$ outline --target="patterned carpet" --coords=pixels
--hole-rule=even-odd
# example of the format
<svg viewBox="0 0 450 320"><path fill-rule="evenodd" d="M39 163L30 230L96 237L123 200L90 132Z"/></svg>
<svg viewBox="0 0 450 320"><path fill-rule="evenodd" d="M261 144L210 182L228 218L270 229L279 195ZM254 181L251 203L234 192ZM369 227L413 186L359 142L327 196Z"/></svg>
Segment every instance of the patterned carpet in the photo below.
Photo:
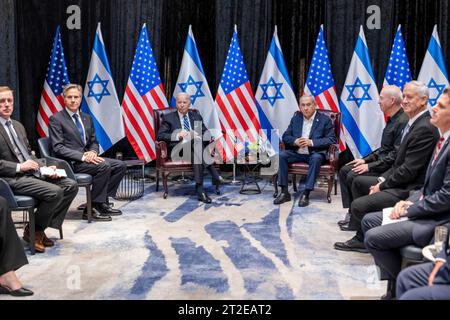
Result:
<svg viewBox="0 0 450 320"><path fill-rule="evenodd" d="M223 185L221 196L211 195L214 203L207 205L199 203L195 198L193 185L171 183L168 200L163 199L161 192L156 193L154 183L146 184L144 197L132 202L114 202L125 213L109 222L88 223L81 220L81 212L75 209L84 199L84 193L80 191L64 224L64 239L56 241L56 247L47 249L46 253L28 257L31 263L18 271L20 278L36 294L29 299L258 299L308 300L351 299L376 299L384 293L385 283L377 281L377 272L369 255L341 252L333 250L333 242L350 239L354 234L339 231L335 222L344 216L339 196L333 196L333 203L328 205L324 187L312 192L310 208L299 208L295 201L278 206L273 206L273 188L267 180L261 180L262 195L239 195L240 185ZM57 230L48 230L49 238L58 239ZM207 190L212 194L209 181L206 181Z"/></svg>

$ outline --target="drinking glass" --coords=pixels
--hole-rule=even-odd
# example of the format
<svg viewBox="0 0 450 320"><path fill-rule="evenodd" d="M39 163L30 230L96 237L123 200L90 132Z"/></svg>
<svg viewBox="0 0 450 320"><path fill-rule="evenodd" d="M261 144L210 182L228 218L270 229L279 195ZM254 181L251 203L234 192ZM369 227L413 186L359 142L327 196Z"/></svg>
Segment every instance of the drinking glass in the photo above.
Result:
<svg viewBox="0 0 450 320"><path fill-rule="evenodd" d="M439 254L442 250L444 242L445 241L447 240L447 235L448 229L444 226L437 226L435 229L435 242L434 242L436 253Z"/></svg>

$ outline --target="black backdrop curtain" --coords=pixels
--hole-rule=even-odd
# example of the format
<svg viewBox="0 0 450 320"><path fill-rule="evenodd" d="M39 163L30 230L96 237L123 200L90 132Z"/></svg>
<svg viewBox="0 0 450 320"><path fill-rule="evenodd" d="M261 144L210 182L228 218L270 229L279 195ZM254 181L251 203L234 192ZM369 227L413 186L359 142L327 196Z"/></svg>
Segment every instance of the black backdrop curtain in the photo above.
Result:
<svg viewBox="0 0 450 320"><path fill-rule="evenodd" d="M283 1L269 0L147 0L0 0L2 10L0 14L0 57L9 64L0 68L0 80L19 90L19 117L26 127L31 141L35 143L37 136L35 129L35 120L53 38L57 25L61 25L63 43L70 80L84 85L90 58L97 22L101 22L103 35L118 95L121 101L129 73L139 32L143 23L147 23L149 34L167 96L171 97L181 62L188 27L191 23L203 65L214 97L218 86L235 24L237 24L240 42L252 87L256 89L274 30L274 25L278 25L278 33L288 69L297 95L301 94L320 25L324 24L326 38L337 88L339 95L345 79L360 25L364 26L376 78L381 87L397 24L402 24L410 63L414 78L418 75L434 24L438 24L442 43L449 67L448 15L449 5L448 0L361 0L320 0L316 1L298 0ZM81 9L81 30L69 30L65 27L68 16L66 10L69 5L78 5ZM381 9L381 30L367 30L366 23L368 16L366 10L369 5L379 5ZM111 151L120 148L129 149L125 141Z"/></svg>

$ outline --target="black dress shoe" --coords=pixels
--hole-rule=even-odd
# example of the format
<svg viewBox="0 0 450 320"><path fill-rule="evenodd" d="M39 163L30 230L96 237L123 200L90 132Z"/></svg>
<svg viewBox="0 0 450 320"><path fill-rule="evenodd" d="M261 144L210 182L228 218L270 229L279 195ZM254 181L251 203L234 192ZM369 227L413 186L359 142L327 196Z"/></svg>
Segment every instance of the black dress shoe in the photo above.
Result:
<svg viewBox="0 0 450 320"><path fill-rule="evenodd" d="M122 215L122 214L121 210L115 209L112 208L105 203L101 203L103 204L96 204L93 206L95 210L96 210L101 214L99 215L113 216L117 216Z"/></svg>
<svg viewBox="0 0 450 320"><path fill-rule="evenodd" d="M103 215L99 214L93 207L92 212L92 220L95 221L112 221L112 220L111 216L107 215ZM87 209L85 209L83 213L82 218L84 220L88 220Z"/></svg>
<svg viewBox="0 0 450 320"><path fill-rule="evenodd" d="M349 223L348 224L340 225L340 230L343 231L357 231L356 228L350 226Z"/></svg>
<svg viewBox="0 0 450 320"><path fill-rule="evenodd" d="M291 201L291 195L288 193L282 193L273 201L274 205L280 205L286 202L287 202Z"/></svg>
<svg viewBox="0 0 450 320"><path fill-rule="evenodd" d="M305 207L309 206L309 196L305 195L302 195L299 200L298 205L300 207Z"/></svg>
<svg viewBox="0 0 450 320"><path fill-rule="evenodd" d="M210 197L204 192L203 192L198 195L198 200L207 204L210 204L212 201Z"/></svg>
<svg viewBox="0 0 450 320"><path fill-rule="evenodd" d="M19 297L30 296L34 294L33 291L30 290L22 287L16 290L12 290L7 287L3 286L0 286L0 294L7 294L15 297Z"/></svg>
<svg viewBox="0 0 450 320"><path fill-rule="evenodd" d="M363 253L368 253L368 251L365 247L364 243L359 240L355 237L353 237L353 238L345 242L337 242L333 245L336 250L345 251L351 251Z"/></svg>
<svg viewBox="0 0 450 320"><path fill-rule="evenodd" d="M396 300L396 281L392 280L388 280L387 288L387 292L381 297L381 300Z"/></svg>

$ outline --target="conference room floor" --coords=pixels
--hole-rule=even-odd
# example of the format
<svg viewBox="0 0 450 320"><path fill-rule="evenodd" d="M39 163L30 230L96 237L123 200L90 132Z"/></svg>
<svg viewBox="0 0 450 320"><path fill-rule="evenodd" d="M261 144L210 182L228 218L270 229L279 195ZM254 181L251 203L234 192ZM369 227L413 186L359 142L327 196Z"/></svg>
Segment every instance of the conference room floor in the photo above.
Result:
<svg viewBox="0 0 450 320"><path fill-rule="evenodd" d="M132 202L115 201L115 207L122 209L124 214L113 218L113 222L94 222L90 224L81 219L81 212L75 209L86 197L81 189L64 223L64 240L58 240L58 231L51 229L47 231L49 237L56 240L56 245L44 253L29 257L30 264L17 271L24 284L36 293L30 299L228 299L365 300L378 299L385 291L386 283L378 280L377 270L370 255L337 251L333 249L333 242L350 239L354 234L340 231L336 223L344 215L339 196L333 196L332 205L326 202L325 187L320 187L311 194L311 206L300 209L295 201L278 206L272 204L273 187L267 179L259 182L263 194L255 195L239 195L240 186L228 184L223 186L221 195L211 195L214 203L206 205L195 200L193 185L170 182L168 199L162 199L162 192L155 192L155 183L146 184L144 197ZM212 193L209 181L205 181L206 190ZM15 214L15 219L20 219L22 214Z"/></svg>

